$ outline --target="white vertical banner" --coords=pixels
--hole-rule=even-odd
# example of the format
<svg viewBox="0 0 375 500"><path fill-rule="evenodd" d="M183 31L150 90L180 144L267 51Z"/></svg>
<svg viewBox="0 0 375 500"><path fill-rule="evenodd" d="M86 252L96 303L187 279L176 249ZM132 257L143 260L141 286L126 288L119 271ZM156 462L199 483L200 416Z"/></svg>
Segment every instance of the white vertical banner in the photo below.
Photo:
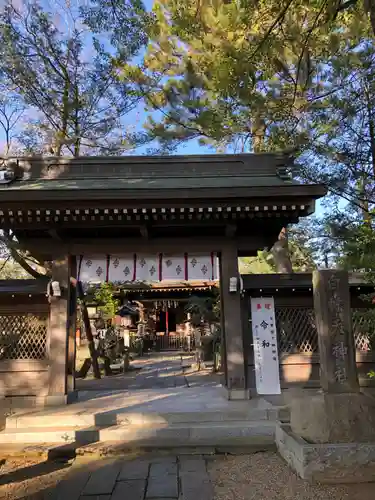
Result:
<svg viewBox="0 0 375 500"><path fill-rule="evenodd" d="M272 395L281 393L279 368L277 336L276 327L274 303L274 298L251 298L251 309L254 355L256 383L257 393L261 395Z"/></svg>

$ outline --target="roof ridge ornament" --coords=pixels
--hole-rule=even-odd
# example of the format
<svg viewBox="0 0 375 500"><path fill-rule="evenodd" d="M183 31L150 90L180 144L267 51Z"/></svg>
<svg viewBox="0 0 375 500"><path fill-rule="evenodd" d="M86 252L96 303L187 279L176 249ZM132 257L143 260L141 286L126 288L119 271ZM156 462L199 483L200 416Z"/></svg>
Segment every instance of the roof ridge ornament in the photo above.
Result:
<svg viewBox="0 0 375 500"><path fill-rule="evenodd" d="M293 169L288 166L284 166L282 167L278 167L276 170L276 174L281 180L286 181L292 181L293 179Z"/></svg>
<svg viewBox="0 0 375 500"><path fill-rule="evenodd" d="M286 181L292 181L298 169L295 163L295 158L296 150L292 149L284 152L283 155L283 164L276 168L276 174L281 180Z"/></svg>

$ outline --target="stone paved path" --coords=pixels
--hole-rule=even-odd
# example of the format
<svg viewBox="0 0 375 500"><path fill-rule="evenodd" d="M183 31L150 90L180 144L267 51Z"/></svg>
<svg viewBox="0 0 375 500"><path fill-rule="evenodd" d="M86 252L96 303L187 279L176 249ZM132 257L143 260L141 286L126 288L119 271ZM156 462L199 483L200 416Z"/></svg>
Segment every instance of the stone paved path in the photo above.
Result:
<svg viewBox="0 0 375 500"><path fill-rule="evenodd" d="M151 353L142 358L138 358L132 362L132 366L141 368L139 370L103 378L99 380L89 379L84 380L76 379L76 386L79 391L104 390L119 390L123 389L132 391L137 390L161 388L189 387L191 384L198 385L204 385L209 382L207 375L203 372L187 375L184 366L189 365L195 361L193 357L184 356L182 362L180 355L174 352L166 352L164 353ZM212 374L210 381L218 380L217 374Z"/></svg>
<svg viewBox="0 0 375 500"><path fill-rule="evenodd" d="M197 455L193 456L143 458L132 460L121 459L113 460L101 460L97 463L77 464L58 485L52 497L57 500L184 500L213 500L213 489L207 471L207 463L203 456Z"/></svg>

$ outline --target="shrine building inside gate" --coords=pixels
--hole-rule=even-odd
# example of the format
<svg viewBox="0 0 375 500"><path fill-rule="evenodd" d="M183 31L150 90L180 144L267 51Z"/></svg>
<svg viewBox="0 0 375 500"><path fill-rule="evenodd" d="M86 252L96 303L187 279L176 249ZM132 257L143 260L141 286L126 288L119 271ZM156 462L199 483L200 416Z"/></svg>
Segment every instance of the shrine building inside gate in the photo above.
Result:
<svg viewBox="0 0 375 500"><path fill-rule="evenodd" d="M15 158L7 160L4 166L7 182L0 184L0 228L12 231L25 249L50 264L51 275L61 286L61 296L51 297L43 383L35 391L49 403L63 403L74 393L75 290L70 281L82 272L95 273L97 279L116 281L182 279L214 279L215 258L219 263L219 271L225 362L225 378L223 382L229 398L243 399L250 397L244 343L251 345L251 339L244 338L243 315L241 309L241 289L238 270L238 256L254 256L258 250L273 245L283 228L314 212L315 200L325 194L325 187L318 185L303 185L291 180L289 173L293 160L288 154L245 154L229 155L150 157ZM25 377L32 368L30 363L22 372ZM6 360L1 360L3 373L6 369Z"/></svg>

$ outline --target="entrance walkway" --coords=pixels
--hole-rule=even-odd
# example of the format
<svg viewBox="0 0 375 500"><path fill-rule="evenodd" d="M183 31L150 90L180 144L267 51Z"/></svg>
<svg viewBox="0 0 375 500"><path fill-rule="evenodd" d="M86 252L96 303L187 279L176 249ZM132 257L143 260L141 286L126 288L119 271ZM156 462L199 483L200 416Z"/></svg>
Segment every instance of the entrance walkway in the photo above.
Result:
<svg viewBox="0 0 375 500"><path fill-rule="evenodd" d="M30 445L50 446L79 454L106 453L116 454L128 449L203 448L226 449L236 447L259 447L263 449L274 445L275 422L278 417L279 409L261 397L248 401L228 401L218 380L218 376L209 371L191 372L183 370L181 358L174 353L160 353L136 360L141 369L114 377L107 377L102 380L88 380L81 384L77 402L64 406L30 410L17 413L7 418L5 431L0 432L0 449L9 446L20 445L25 449Z"/></svg>
<svg viewBox="0 0 375 500"><path fill-rule="evenodd" d="M206 467L206 463L202 456L190 457L175 457L171 456L139 459L131 461L121 460L99 462L95 470L90 470L86 467L77 470L58 485L54 498L58 499L81 500L97 499L106 500L142 500L146 499L175 500L182 498L186 500L213 500L213 494L212 487Z"/></svg>
<svg viewBox="0 0 375 500"><path fill-rule="evenodd" d="M245 401L228 401L223 394L220 385L214 386L161 388L129 391L86 391L82 393L78 402L65 406L20 412L8 417L5 430L0 433L0 449L9 445L46 444L77 450L80 454L91 453L93 449L109 448L116 453L124 449L148 449L197 447L267 446L274 443L275 422L278 416L278 408L261 398Z"/></svg>
<svg viewBox="0 0 375 500"><path fill-rule="evenodd" d="M276 453L268 452L237 456L227 455L203 455L188 456L179 454L167 456L152 454L125 456L115 460L106 459L91 461L78 459L67 462L44 461L40 459L15 461L10 458L0 465L0 499L5 500L186 500L343 500L374 500L374 483L335 485L310 484L296 476Z"/></svg>
<svg viewBox="0 0 375 500"><path fill-rule="evenodd" d="M183 355L182 357L175 352L149 353L131 362L131 366L132 370L128 372L103 378L99 380L92 379L78 379L76 382L76 387L78 391L107 390L118 390L125 389L129 390L152 389L163 389L179 387L204 386L218 384L220 377L218 374L213 374L208 370L197 372L190 369L194 361L193 355L189 356Z"/></svg>

